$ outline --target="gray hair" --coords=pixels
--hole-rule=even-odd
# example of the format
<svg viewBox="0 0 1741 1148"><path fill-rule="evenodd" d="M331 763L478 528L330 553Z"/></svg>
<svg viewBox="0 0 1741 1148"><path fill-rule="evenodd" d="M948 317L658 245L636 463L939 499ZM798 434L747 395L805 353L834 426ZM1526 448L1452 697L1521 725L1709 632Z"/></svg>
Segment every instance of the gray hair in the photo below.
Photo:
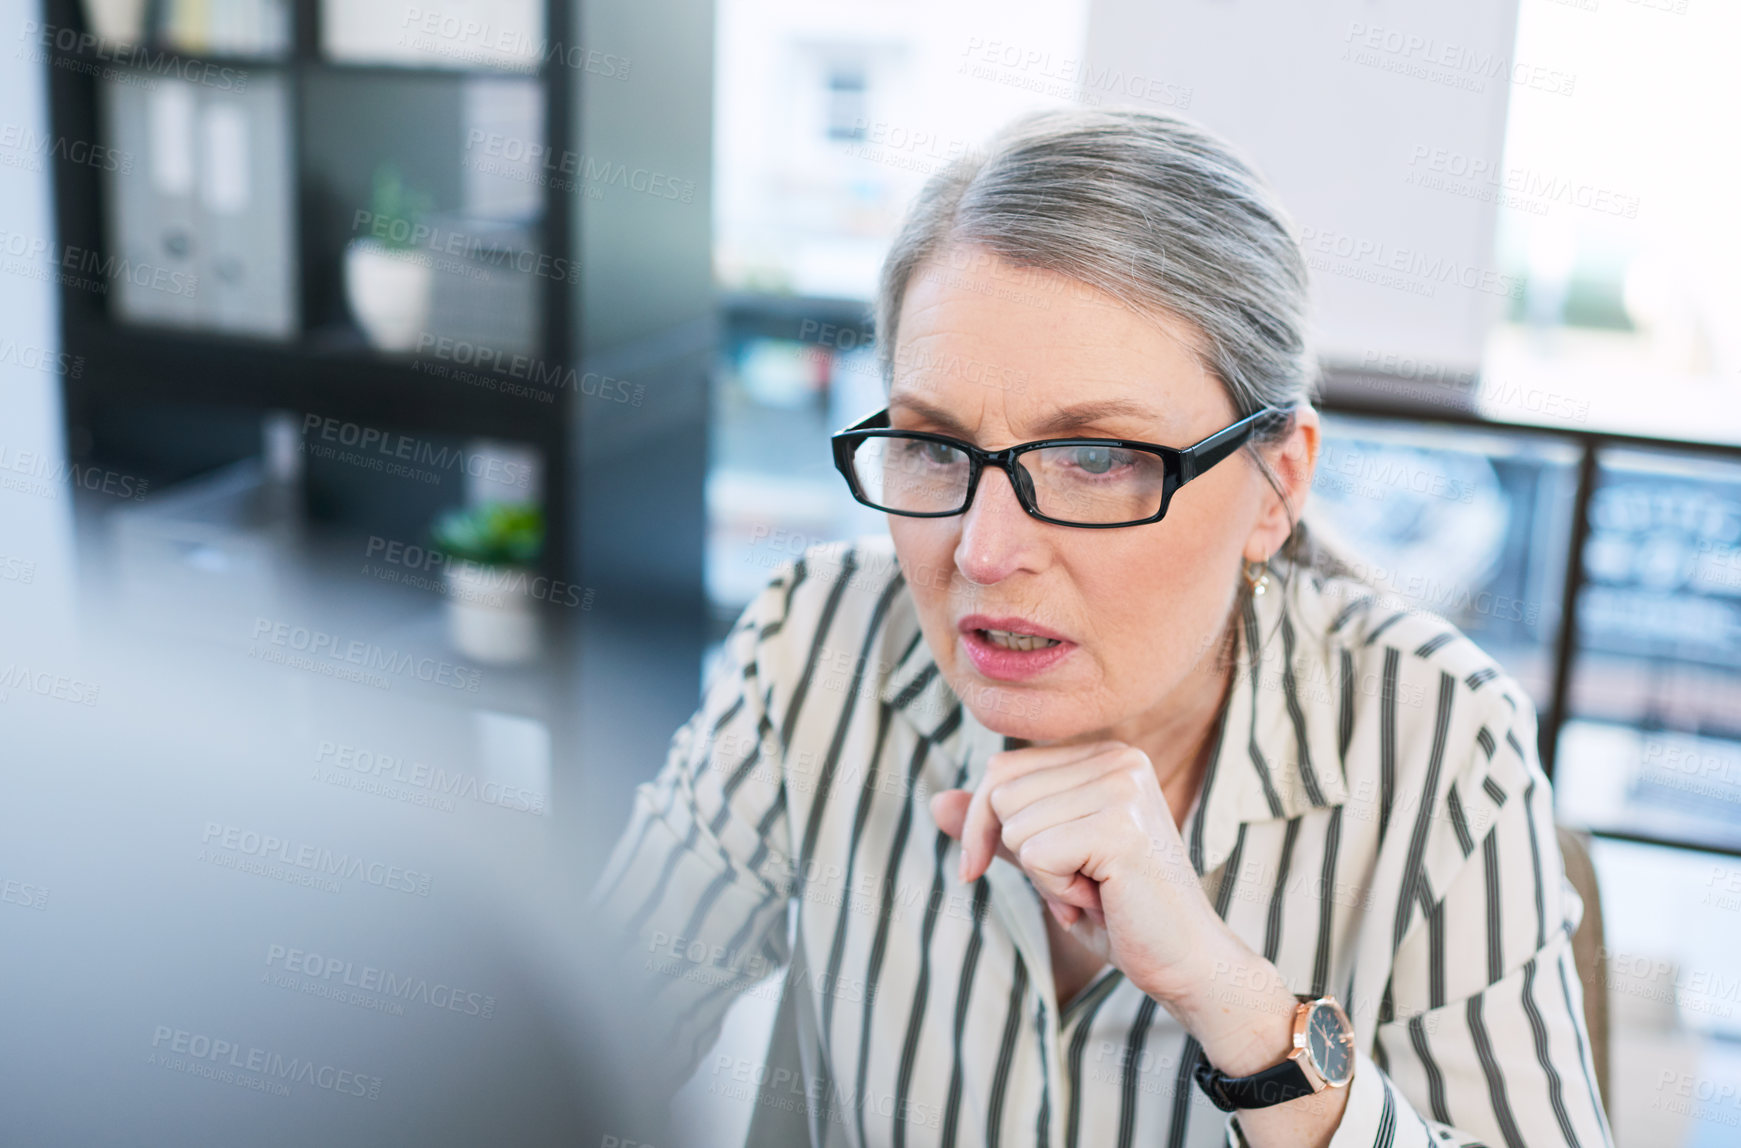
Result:
<svg viewBox="0 0 1741 1148"><path fill-rule="evenodd" d="M1240 418L1266 406L1311 405L1319 388L1318 362L1308 334L1309 292L1307 268L1294 223L1252 167L1228 144L1188 118L1143 109L1071 107L1025 114L994 135L983 150L958 159L929 178L912 204L883 264L874 314L879 365L886 390L893 382L900 310L910 279L921 266L959 248L982 248L1016 267L1046 269L1106 293L1136 310L1181 318L1201 336L1203 367L1222 383ZM1293 529L1279 553L1293 566L1332 576L1357 577L1352 567L1306 527L1282 495ZM1292 419L1271 419L1246 445L1278 495L1282 485L1257 445L1278 440L1291 428Z"/></svg>

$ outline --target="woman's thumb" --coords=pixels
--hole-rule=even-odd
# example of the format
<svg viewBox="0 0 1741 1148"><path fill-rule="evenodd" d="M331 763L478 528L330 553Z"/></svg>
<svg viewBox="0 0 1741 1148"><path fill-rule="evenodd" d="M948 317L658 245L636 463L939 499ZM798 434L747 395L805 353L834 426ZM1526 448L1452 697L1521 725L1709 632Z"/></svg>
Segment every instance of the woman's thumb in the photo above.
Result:
<svg viewBox="0 0 1741 1148"><path fill-rule="evenodd" d="M951 837L959 840L972 795L969 791L961 789L947 789L934 794L930 800L930 809L934 820L939 828Z"/></svg>

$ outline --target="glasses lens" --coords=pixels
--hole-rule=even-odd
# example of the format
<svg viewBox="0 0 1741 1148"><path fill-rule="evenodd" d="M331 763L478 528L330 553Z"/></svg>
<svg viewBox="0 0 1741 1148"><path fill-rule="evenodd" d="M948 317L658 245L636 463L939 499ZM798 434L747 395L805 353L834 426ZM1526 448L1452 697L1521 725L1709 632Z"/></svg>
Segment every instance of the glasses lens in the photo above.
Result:
<svg viewBox="0 0 1741 1148"><path fill-rule="evenodd" d="M1085 524L1110 524L1149 519L1160 511L1164 497L1166 472L1162 458L1151 452L1102 446L1079 445L1042 448L1020 454L1017 461L1031 476L1037 510L1048 517Z"/></svg>
<svg viewBox="0 0 1741 1148"><path fill-rule="evenodd" d="M944 443L928 440L874 435L861 441L854 455L854 470L864 495L877 506L896 512L929 513L956 512L964 507L971 462L965 452Z"/></svg>

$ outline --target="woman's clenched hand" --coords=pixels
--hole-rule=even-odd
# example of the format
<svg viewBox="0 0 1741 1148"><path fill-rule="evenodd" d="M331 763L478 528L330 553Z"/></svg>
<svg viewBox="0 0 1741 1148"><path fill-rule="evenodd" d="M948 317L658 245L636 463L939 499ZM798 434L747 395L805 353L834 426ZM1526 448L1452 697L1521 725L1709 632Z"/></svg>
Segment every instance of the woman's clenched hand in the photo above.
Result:
<svg viewBox="0 0 1741 1148"><path fill-rule="evenodd" d="M1239 944L1206 898L1147 753L1120 741L1018 748L993 754L975 791L947 790L932 797L931 809L938 826L961 842L961 879L972 883L1001 855L1021 868L1057 918L1079 941L1119 969L1128 980L1164 1004L1187 1001L1205 987L1218 957Z"/></svg>

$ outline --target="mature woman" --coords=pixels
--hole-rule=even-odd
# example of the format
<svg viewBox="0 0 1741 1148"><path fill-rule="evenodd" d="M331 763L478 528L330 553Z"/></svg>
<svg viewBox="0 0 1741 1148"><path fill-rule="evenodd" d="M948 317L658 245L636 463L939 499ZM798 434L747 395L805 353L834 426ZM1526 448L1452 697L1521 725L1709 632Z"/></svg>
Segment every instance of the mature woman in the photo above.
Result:
<svg viewBox="0 0 1741 1148"><path fill-rule="evenodd" d="M779 570L733 628L696 716L678 731L663 770L638 790L632 818L595 890L596 906L628 930L679 1080L699 1063L711 1093L753 1101L759 1130L795 1113L811 1144L1288 1145L1608 1144L1569 943L1583 908L1563 875L1529 696L1492 659L1441 617L1395 608L1311 539L1300 519L1319 445L1303 260L1291 223L1245 162L1190 120L1144 112L1069 110L1028 116L926 185L886 259L877 311L888 407L834 437L835 460L857 499L887 512L889 535L813 547ZM705 1055L731 1002L785 964L781 1028L768 1063Z"/></svg>

